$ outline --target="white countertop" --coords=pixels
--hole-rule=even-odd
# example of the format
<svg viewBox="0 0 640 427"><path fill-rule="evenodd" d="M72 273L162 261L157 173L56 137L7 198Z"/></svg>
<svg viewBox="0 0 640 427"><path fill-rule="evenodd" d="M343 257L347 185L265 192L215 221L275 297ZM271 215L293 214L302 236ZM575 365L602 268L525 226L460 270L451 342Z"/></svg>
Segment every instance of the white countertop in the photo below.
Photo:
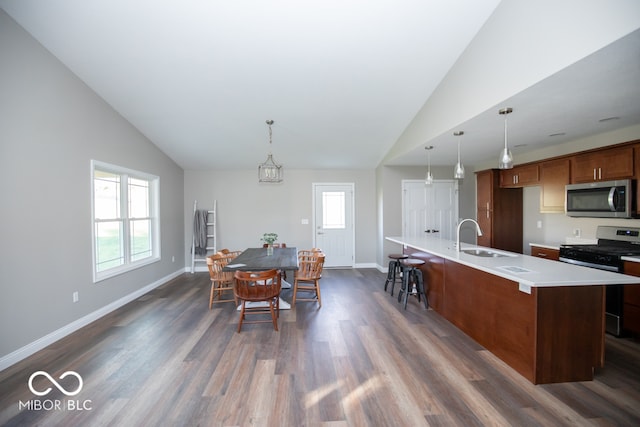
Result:
<svg viewBox="0 0 640 427"><path fill-rule="evenodd" d="M489 248L462 243L460 249L480 248L507 255L503 257L482 257L455 251L455 242L432 237L413 238L399 236L401 237L385 237L389 241L411 247L473 268L520 283L522 287L548 287L571 286L624 284L640 284L640 277L637 277L585 267L577 266L561 262Z"/></svg>

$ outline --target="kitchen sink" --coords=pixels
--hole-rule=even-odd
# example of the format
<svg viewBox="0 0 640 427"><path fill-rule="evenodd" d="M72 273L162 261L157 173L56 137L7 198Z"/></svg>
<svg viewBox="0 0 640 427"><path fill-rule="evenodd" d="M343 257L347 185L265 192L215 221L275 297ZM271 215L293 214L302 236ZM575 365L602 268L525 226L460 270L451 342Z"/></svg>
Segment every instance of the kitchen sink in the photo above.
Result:
<svg viewBox="0 0 640 427"><path fill-rule="evenodd" d="M482 257L494 257L492 258L501 257L509 257L513 255L501 253L488 250L476 248L473 249L464 249L460 251L462 252L471 255Z"/></svg>

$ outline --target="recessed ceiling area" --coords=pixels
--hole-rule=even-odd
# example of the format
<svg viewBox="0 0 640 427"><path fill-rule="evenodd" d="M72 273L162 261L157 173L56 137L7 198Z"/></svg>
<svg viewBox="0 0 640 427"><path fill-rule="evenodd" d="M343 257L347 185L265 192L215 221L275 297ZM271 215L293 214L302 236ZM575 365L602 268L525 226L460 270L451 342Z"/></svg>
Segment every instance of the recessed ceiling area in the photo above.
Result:
<svg viewBox="0 0 640 427"><path fill-rule="evenodd" d="M504 143L504 117L497 113L503 107L513 107L513 113L508 115L508 143L515 156L521 153L585 137L640 124L640 29L553 75L451 130L427 142L432 146L432 164L451 165L456 162L455 145L457 141L453 133L457 130L464 130L463 151L464 158L483 161L494 159L497 168L499 152ZM426 143L407 154L392 160L388 164L401 165L424 165L424 147Z"/></svg>

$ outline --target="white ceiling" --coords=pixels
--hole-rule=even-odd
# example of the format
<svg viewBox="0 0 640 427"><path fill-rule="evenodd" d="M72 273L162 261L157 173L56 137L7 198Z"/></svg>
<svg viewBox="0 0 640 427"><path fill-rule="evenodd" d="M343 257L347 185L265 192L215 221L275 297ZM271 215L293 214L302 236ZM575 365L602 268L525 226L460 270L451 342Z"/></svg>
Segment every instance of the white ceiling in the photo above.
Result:
<svg viewBox="0 0 640 427"><path fill-rule="evenodd" d="M88 85L184 169L253 168L265 159L269 149L266 119L274 119L272 151L277 162L296 168L372 168L377 166L496 7L500 0L345 0L301 1L297 0L174 1L0 0L0 6ZM631 35L506 101L515 111L509 118L510 139L515 144L529 144L513 152L640 123L640 31ZM475 135L464 156L480 161L497 156L502 135L502 119L496 112L506 103L459 126ZM437 164L455 164L455 147L448 133L428 142L440 149ZM393 164L425 164L424 150L422 145L408 155L391 160ZM597 119L612 116L621 118L600 124ZM565 136L548 139L547 134L565 132Z"/></svg>

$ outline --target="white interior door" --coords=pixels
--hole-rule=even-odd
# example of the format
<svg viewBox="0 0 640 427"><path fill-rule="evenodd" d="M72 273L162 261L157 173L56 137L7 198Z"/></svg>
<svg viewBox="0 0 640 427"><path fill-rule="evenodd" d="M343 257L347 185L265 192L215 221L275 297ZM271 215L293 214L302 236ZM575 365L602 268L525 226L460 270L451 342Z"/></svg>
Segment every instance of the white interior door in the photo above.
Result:
<svg viewBox="0 0 640 427"><path fill-rule="evenodd" d="M421 180L403 180L402 184L403 190L403 234L408 237L420 237L430 235L454 241L458 215L458 183L454 180L435 180L429 187Z"/></svg>
<svg viewBox="0 0 640 427"><path fill-rule="evenodd" d="M331 267L354 266L354 234L354 184L313 184L314 192L314 217L313 221L314 231L314 246L322 249L325 254L325 267Z"/></svg>

